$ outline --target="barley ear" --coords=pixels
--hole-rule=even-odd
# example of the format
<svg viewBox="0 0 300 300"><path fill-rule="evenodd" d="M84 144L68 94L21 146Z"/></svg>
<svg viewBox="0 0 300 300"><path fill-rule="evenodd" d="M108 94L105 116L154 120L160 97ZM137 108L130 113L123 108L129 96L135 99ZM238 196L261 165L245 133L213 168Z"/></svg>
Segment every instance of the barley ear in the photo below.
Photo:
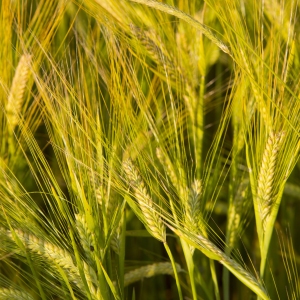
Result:
<svg viewBox="0 0 300 300"><path fill-rule="evenodd" d="M149 233L160 241L165 242L166 240L166 229L164 224L156 211L153 201L148 192L144 182L139 174L138 170L137 170L132 161L129 159L123 163L123 169L127 177L129 183L133 191L141 212L142 213L142 217Z"/></svg>
<svg viewBox="0 0 300 300"><path fill-rule="evenodd" d="M175 163L176 167L175 167L167 153L163 152L162 148L157 148L156 151L157 158L158 158L161 164L165 169L166 173L170 179L173 185L176 189L179 196L184 203L188 197L188 192L186 180L186 176L184 170L181 165L178 161Z"/></svg>
<svg viewBox="0 0 300 300"><path fill-rule="evenodd" d="M275 133L271 131L268 138L263 155L260 169L258 177L257 190L257 203L259 216L263 231L265 231L270 213L271 213L272 208L276 191L274 191L274 185L273 187L275 173L278 154L284 134L283 132Z"/></svg>
<svg viewBox="0 0 300 300"><path fill-rule="evenodd" d="M30 63L33 55L25 54L21 56L21 57L16 70L15 73L10 91L7 102L6 107L7 118L10 130L12 132L18 123L19 116L21 112L24 100L24 96L26 85L28 81L30 73Z"/></svg>
<svg viewBox="0 0 300 300"><path fill-rule="evenodd" d="M93 300L101 300L100 293L98 292L99 288L97 286L97 275L94 270L94 269L84 262L84 275L86 279L89 290L91 294Z"/></svg>
<svg viewBox="0 0 300 300"><path fill-rule="evenodd" d="M112 236L110 243L110 245L114 252L119 255L120 254L121 244L121 221L119 221L118 225L115 230L115 231Z"/></svg>
<svg viewBox="0 0 300 300"><path fill-rule="evenodd" d="M167 13L185 21L192 26L199 30L209 39L215 44L224 52L232 56L232 54L228 46L223 43L207 26L199 22L195 19L191 17L191 16L176 8L167 4L152 0L131 0L129 1L139 3L145 5Z"/></svg>
<svg viewBox="0 0 300 300"><path fill-rule="evenodd" d="M76 225L77 229L83 249L88 260L91 264L95 263L93 252L93 251L90 250L93 249L94 245L93 244L95 240L94 235L89 229L88 224L87 226L86 220L84 214L75 214L76 221Z"/></svg>
<svg viewBox="0 0 300 300"><path fill-rule="evenodd" d="M0 288L0 296L1 300L32 300L34 299L31 295L24 291L22 291L12 288Z"/></svg>
<svg viewBox="0 0 300 300"><path fill-rule="evenodd" d="M200 180L196 179L192 184L189 194L188 198L185 204L185 222L188 228L194 229L194 231L198 231L198 226L200 225L201 219L201 202L202 190L203 188L202 183Z"/></svg>
<svg viewBox="0 0 300 300"><path fill-rule="evenodd" d="M198 249L211 259L216 260L223 265L243 283L248 287L260 297L265 300L269 300L267 292L261 283L249 272L242 267L239 263L232 259L218 247L212 242L207 238L202 235L195 235L194 233L187 231L183 228L175 228L169 225L167 226L179 236L187 241L191 245Z"/></svg>
<svg viewBox="0 0 300 300"><path fill-rule="evenodd" d="M227 248L226 250L229 254L235 246L237 241L238 235L241 229L241 226L244 222L243 218L246 214L249 207L249 190L250 192L249 185L249 179L247 178L240 183L238 187L237 192L229 206L228 213L228 217L226 233L226 240Z"/></svg>
<svg viewBox="0 0 300 300"><path fill-rule="evenodd" d="M130 27L132 33L140 42L145 48L151 56L159 65L163 65L165 69L169 74L171 78L176 78L176 71L175 67L173 63L174 59L167 50L164 46L163 42L157 34L155 34L154 30L150 30L146 31L138 27L131 24Z"/></svg>
<svg viewBox="0 0 300 300"><path fill-rule="evenodd" d="M63 270L70 281L74 283L79 289L84 290L84 286L83 284L77 267L74 265L72 256L65 250L34 235L23 231L19 229L14 229L14 231L17 236L27 249L36 254L46 261L52 266ZM7 231L7 235L14 241L14 235L11 231Z"/></svg>
<svg viewBox="0 0 300 300"><path fill-rule="evenodd" d="M202 188L202 183L200 180L196 179L193 183L190 189L187 199L184 204L185 214L185 219L184 223L187 230L190 230L194 232L202 232L203 226L202 227L201 217L202 219L201 210L201 204ZM194 253L195 247L189 245L192 254Z"/></svg>
<svg viewBox="0 0 300 300"><path fill-rule="evenodd" d="M164 263L157 263L142 267L139 268L129 272L125 274L124 282L124 286L127 286L133 283L141 280L144 278L149 278L158 275L165 274L170 275L174 275L174 270L171 263L167 262L162 262ZM177 272L181 272L182 270L179 264L176 264L176 268Z"/></svg>

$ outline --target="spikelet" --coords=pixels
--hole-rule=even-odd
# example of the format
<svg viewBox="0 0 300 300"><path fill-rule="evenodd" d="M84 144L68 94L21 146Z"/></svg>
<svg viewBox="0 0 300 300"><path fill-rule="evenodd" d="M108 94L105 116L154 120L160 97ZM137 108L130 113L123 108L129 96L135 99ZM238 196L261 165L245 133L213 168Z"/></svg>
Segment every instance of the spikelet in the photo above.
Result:
<svg viewBox="0 0 300 300"><path fill-rule="evenodd" d="M124 286L127 286L144 278L149 278L158 275L165 274L170 275L174 275L174 271L171 263L167 262L162 262L164 263L157 263L142 267L139 268L129 272L125 274L124 279ZM182 270L180 266L180 265L176 263L176 268L177 272L183 271Z"/></svg>
<svg viewBox="0 0 300 300"><path fill-rule="evenodd" d="M11 288L0 288L0 299L3 300L32 300L34 299L31 295L26 292Z"/></svg>
<svg viewBox="0 0 300 300"><path fill-rule="evenodd" d="M13 131L16 126L17 126L20 113L21 113L22 107L24 100L24 95L26 86L29 78L30 72L30 64L32 56L24 53L21 57L16 70L15 73L10 91L6 107L7 117L8 122L10 130Z"/></svg>
<svg viewBox="0 0 300 300"><path fill-rule="evenodd" d="M137 170L130 159L129 159L123 163L123 169L125 172L128 180L131 186L134 191L134 194L138 203L143 216L144 221L149 232L149 233L162 242L166 242L166 231L165 226L156 211L152 200L142 179L139 174Z"/></svg>
<svg viewBox="0 0 300 300"><path fill-rule="evenodd" d="M268 138L265 149L263 153L262 161L258 177L257 192L258 209L262 223L263 229L265 229L269 215L270 215L273 203L274 195L274 189L273 185L276 165L278 153L283 137L284 133L280 132L276 134L272 131L271 131Z"/></svg>

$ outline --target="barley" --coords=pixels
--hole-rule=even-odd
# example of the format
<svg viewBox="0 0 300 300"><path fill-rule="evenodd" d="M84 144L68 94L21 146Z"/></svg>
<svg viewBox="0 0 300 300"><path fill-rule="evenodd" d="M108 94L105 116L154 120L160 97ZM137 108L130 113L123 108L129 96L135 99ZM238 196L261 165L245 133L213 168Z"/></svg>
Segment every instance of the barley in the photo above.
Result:
<svg viewBox="0 0 300 300"><path fill-rule="evenodd" d="M115 231L112 236L110 243L110 245L113 250L116 254L120 254L121 242L121 223L120 221Z"/></svg>
<svg viewBox="0 0 300 300"><path fill-rule="evenodd" d="M227 237L226 237L228 249L232 249L235 245L241 223L243 222L242 217L247 211L247 207L249 203L248 199L249 185L249 179L246 179L241 182L238 188L238 190L229 208L227 225Z"/></svg>
<svg viewBox="0 0 300 300"><path fill-rule="evenodd" d="M76 225L80 238L81 243L83 247L85 254L90 263L94 262L94 257L91 250L91 247L93 247L94 241L94 234L90 231L86 222L85 216L82 214L77 214L75 215L76 221Z"/></svg>
<svg viewBox="0 0 300 300"><path fill-rule="evenodd" d="M103 188L102 186L98 186L100 187L96 188L95 194L96 198L97 201L100 206L102 207L103 203Z"/></svg>
<svg viewBox="0 0 300 300"><path fill-rule="evenodd" d="M12 84L7 103L6 108L8 123L12 132L18 123L19 116L21 112L24 99L25 88L29 78L30 72L30 63L32 56L27 54L22 55L18 64Z"/></svg>
<svg viewBox="0 0 300 300"><path fill-rule="evenodd" d="M231 52L228 46L226 45L218 38L215 35L207 26L199 22L193 18L189 15L183 12L178 9L167 4L166 4L151 0L130 0L130 1L143 4L149 6L177 17L185 21L189 24L202 31L204 35L208 38L214 43L224 52L232 56Z"/></svg>
<svg viewBox="0 0 300 300"><path fill-rule="evenodd" d="M64 270L70 281L71 281L77 285L82 291L84 288L79 272L76 266L74 265L72 257L67 251L51 243L45 241L31 234L26 233L19 229L14 229L14 231L18 237L20 239L27 249L39 255L43 258L47 260L51 265L56 265ZM7 231L7 235L13 240L15 240L14 236L11 231Z"/></svg>
<svg viewBox="0 0 300 300"><path fill-rule="evenodd" d="M180 173L180 176L177 175L173 164L170 159L168 155L163 152L160 148L157 148L156 151L157 158L158 158L161 164L165 169L167 174L176 190L177 190L179 196L183 203L185 203L187 198L188 198L188 191L186 187L186 182L183 168L179 166L178 168Z"/></svg>
<svg viewBox="0 0 300 300"><path fill-rule="evenodd" d="M87 283L88 286L93 300L100 300L101 298L99 293L98 293L97 280L97 276L93 268L88 265L89 264L84 263L84 272Z"/></svg>
<svg viewBox="0 0 300 300"><path fill-rule="evenodd" d="M160 241L165 242L166 240L166 230L164 225L162 221L156 212L153 202L148 192L144 183L137 170L130 159L123 163L123 168L126 174L128 179L131 186L134 191L134 194L142 212L144 221L150 234L151 234Z"/></svg>
<svg viewBox="0 0 300 300"><path fill-rule="evenodd" d="M182 230L178 230L169 225L168 225L175 233L186 240L190 244L196 247L201 251L208 257L214 260L218 261L222 264L229 270L242 282L251 289L258 295L263 299L269 299L266 291L259 281L251 274L247 271L238 263L227 255L222 251L213 243L208 239L202 235L191 234Z"/></svg>
<svg viewBox="0 0 300 300"><path fill-rule="evenodd" d="M262 160L261 166L258 177L257 189L257 193L258 209L262 223L263 229L265 230L267 223L267 221L272 209L274 194L274 187L273 185L276 165L278 153L283 137L284 133L280 132L276 134L271 131L269 135L263 155Z"/></svg>
<svg viewBox="0 0 300 300"><path fill-rule="evenodd" d="M199 223L201 218L201 201L200 203L202 192L202 183L200 180L196 179L193 183L191 187L187 202L186 201L185 210L186 214L185 215L185 221L188 228L194 229L194 232L198 230Z"/></svg>
<svg viewBox="0 0 300 300"><path fill-rule="evenodd" d="M129 272L125 274L124 281L124 286L127 286L135 282L143 279L144 278L149 278L154 276L163 274L174 275L174 271L171 263L167 262L163 262L165 263L157 263L142 267L139 268ZM177 272L183 271L182 270L179 264L176 264L176 268Z"/></svg>
<svg viewBox="0 0 300 300"><path fill-rule="evenodd" d="M156 148L156 154L161 164L165 169L167 174L171 181L174 187L178 187L178 179L173 165L168 155L165 154L160 148Z"/></svg>
<svg viewBox="0 0 300 300"><path fill-rule="evenodd" d="M175 78L175 67L173 63L174 59L174 58L170 57L170 55L167 50L164 46L162 42L152 29L152 31L145 31L133 25L130 25L131 30L136 37L140 40L142 45L146 48L149 53L159 65L162 64L167 70L170 76L170 77Z"/></svg>
<svg viewBox="0 0 300 300"><path fill-rule="evenodd" d="M11 288L0 288L0 296L1 300L32 300L34 299L31 295L26 292Z"/></svg>
<svg viewBox="0 0 300 300"><path fill-rule="evenodd" d="M107 202L107 209L106 218L108 222L109 222L112 230L113 230L112 235L110 242L110 245L114 252L118 254L120 253L121 241L121 239L122 217L120 220L117 216L120 208L118 201L118 195L113 192L115 191L111 191L110 196L110 197ZM112 223L111 220L115 220ZM115 225L111 226L113 223Z"/></svg>

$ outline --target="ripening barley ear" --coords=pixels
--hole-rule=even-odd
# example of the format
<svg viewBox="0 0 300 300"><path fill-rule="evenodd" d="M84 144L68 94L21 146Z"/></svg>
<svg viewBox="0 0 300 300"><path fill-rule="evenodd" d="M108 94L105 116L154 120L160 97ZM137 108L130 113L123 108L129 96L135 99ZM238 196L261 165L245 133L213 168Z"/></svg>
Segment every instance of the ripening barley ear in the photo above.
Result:
<svg viewBox="0 0 300 300"><path fill-rule="evenodd" d="M3 300L34 300L35 298L27 292L12 288L0 288L0 299Z"/></svg>
<svg viewBox="0 0 300 300"><path fill-rule="evenodd" d="M159 275L163 274L174 275L174 270L172 264L168 262L163 262L161 263L157 263L141 267L137 269L131 271L125 274L124 281L124 286L127 286L133 283L141 280L144 278L148 278ZM183 271L180 265L176 263L176 268L177 272L181 272Z"/></svg>
<svg viewBox="0 0 300 300"><path fill-rule="evenodd" d="M93 254L93 251L91 251L91 246L93 250L94 244L93 246L95 239L94 234L90 231L88 226L87 226L84 214L75 214L76 222L76 224L77 230L79 234L81 243L83 247L86 257L90 264L95 265L95 258Z"/></svg>
<svg viewBox="0 0 300 300"><path fill-rule="evenodd" d="M203 190L203 186L201 180L195 179L191 186L188 198L185 204L185 222L186 226L194 231L198 231L199 229L199 224L201 227L201 216L202 218L201 209L201 198Z"/></svg>
<svg viewBox="0 0 300 300"><path fill-rule="evenodd" d="M122 224L121 220L120 220L113 234L112 235L110 242L110 245L113 250L116 254L120 255L121 241L121 232Z"/></svg>
<svg viewBox="0 0 300 300"><path fill-rule="evenodd" d="M179 227L174 227L168 224L168 227L178 235L187 241L191 245L198 249L202 252L208 257L212 259L217 261L223 265L242 282L247 286L260 297L266 300L270 300L267 292L261 282L256 278L236 261L230 257L212 242L207 238L201 234L197 235L195 233L187 231L185 228Z"/></svg>
<svg viewBox="0 0 300 300"><path fill-rule="evenodd" d="M10 135L14 130L17 125L18 125L19 117L21 113L24 100L24 95L26 87L30 74L30 66L32 58L32 55L27 54L23 54L20 59L15 73L9 94L6 106L7 119Z"/></svg>
<svg viewBox="0 0 300 300"><path fill-rule="evenodd" d="M97 275L94 269L86 263L84 261L84 266L83 271L84 269L84 275L87 282L87 284L93 300L100 300L102 299L98 284L97 285L98 280L97 279Z"/></svg>
<svg viewBox="0 0 300 300"><path fill-rule="evenodd" d="M139 174L138 170L137 170L132 161L129 159L124 162L122 166L127 178L128 182L130 186L133 190L134 195L139 205L140 210L145 224L150 234L165 244L166 238L166 230L165 226L157 212L153 201L148 192L144 182Z"/></svg>
<svg viewBox="0 0 300 300"><path fill-rule="evenodd" d="M249 195L250 189L249 182L249 178L244 178L241 182L238 187L235 195L232 201L229 206L228 213L228 217L226 233L226 252L227 254L231 252L231 250L235 248L239 235L243 227L245 221L244 219L248 212L250 205L250 199Z"/></svg>
<svg viewBox="0 0 300 300"><path fill-rule="evenodd" d="M267 140L265 148L263 155L260 169L258 177L257 188L257 200L259 217L263 231L263 233L266 229L270 213L274 204L274 197L277 192L273 184L276 168L276 164L278 163L277 158L280 147L283 140L284 132L275 133L271 131Z"/></svg>
<svg viewBox="0 0 300 300"><path fill-rule="evenodd" d="M175 67L173 63L174 58L169 55L171 55L164 46L163 41L159 38L161 37L154 32L156 31L147 30L147 31L139 28L131 24L130 28L133 34L140 42L146 49L147 51L154 60L154 61L158 63L158 66L163 66L167 75L174 79L176 76L176 72Z"/></svg>
<svg viewBox="0 0 300 300"><path fill-rule="evenodd" d="M148 192L144 182L139 173L137 169L134 165L130 158L123 162L122 166L127 178L129 185L133 189L133 193L137 201L140 211L135 211L137 215L141 218L149 233L154 237L163 243L166 250L171 261L174 272L177 288L180 300L183 300L180 283L177 272L176 264L171 251L167 243L166 238L166 227L157 211L152 199Z"/></svg>
<svg viewBox="0 0 300 300"><path fill-rule="evenodd" d="M187 230L191 230L193 232L201 232L201 233L205 232L205 227L203 227L203 224L201 208L201 198L203 190L202 182L200 180L196 179L195 179L191 186L187 200L183 205L184 205L185 211L185 216L184 223L187 229ZM192 254L193 254L195 249L194 247L190 245L190 249Z"/></svg>
<svg viewBox="0 0 300 300"><path fill-rule="evenodd" d="M79 290L84 290L84 285L80 276L78 268L74 265L73 258L70 253L63 249L34 235L23 231L19 229L14 229L14 232L7 230L7 236L9 237L18 245L20 240L25 248L33 253L38 255L41 259L46 261L51 266L55 269L61 269L70 282L77 286Z"/></svg>
<svg viewBox="0 0 300 300"><path fill-rule="evenodd" d="M177 192L179 198L183 207L183 209L185 204L188 200L189 190L188 191L186 176L185 171L178 160L174 159L177 162L173 163L168 154L164 152L161 148L156 148L156 154L159 161L170 180ZM172 213L176 218L174 208ZM170 202L173 202L175 200L170 199Z"/></svg>
<svg viewBox="0 0 300 300"><path fill-rule="evenodd" d="M130 1L146 5L147 6L152 7L156 9L177 17L185 21L189 24L200 30L203 34L215 44L224 52L230 55L232 55L230 48L223 42L205 25L199 22L193 18L189 15L174 7L157 1L151 0L130 0Z"/></svg>

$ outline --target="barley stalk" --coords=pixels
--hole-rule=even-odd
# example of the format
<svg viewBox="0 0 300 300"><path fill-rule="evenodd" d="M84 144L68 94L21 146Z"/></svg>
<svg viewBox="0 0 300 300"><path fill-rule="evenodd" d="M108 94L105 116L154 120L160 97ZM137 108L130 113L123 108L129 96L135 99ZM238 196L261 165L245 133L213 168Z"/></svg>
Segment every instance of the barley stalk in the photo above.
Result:
<svg viewBox="0 0 300 300"><path fill-rule="evenodd" d="M17 125L20 113L21 113L26 85L28 81L30 73L30 64L32 56L24 53L21 57L16 70L15 73L6 106L7 117L9 126L12 132Z"/></svg>
<svg viewBox="0 0 300 300"><path fill-rule="evenodd" d="M275 193L273 185L277 159L278 153L282 140L284 133L280 132L276 134L272 131L271 131L268 138L265 149L263 153L262 161L258 177L257 190L257 198L258 210L262 224L263 230L267 229L266 228L267 222L272 209L273 201Z"/></svg>
<svg viewBox="0 0 300 300"><path fill-rule="evenodd" d="M157 263L146 266L144 266L129 272L125 274L124 281L124 286L127 286L133 283L141 280L144 278L149 278L158 275L165 274L170 275L174 275L174 271L171 263L167 262L162 262L164 263ZM179 264L176 264L176 268L177 272L183 271L182 270Z"/></svg>
<svg viewBox="0 0 300 300"><path fill-rule="evenodd" d="M1 300L32 300L34 299L31 295L26 292L22 291L12 288L0 288L0 296Z"/></svg>
<svg viewBox="0 0 300 300"><path fill-rule="evenodd" d="M135 167L130 159L129 159L123 163L123 169L125 172L131 186L134 191L134 194L139 205L144 218L143 218L149 232L151 234L160 241L165 242L166 239L165 226L160 218L157 213L151 197L148 192L144 182L140 176L138 171Z"/></svg>

